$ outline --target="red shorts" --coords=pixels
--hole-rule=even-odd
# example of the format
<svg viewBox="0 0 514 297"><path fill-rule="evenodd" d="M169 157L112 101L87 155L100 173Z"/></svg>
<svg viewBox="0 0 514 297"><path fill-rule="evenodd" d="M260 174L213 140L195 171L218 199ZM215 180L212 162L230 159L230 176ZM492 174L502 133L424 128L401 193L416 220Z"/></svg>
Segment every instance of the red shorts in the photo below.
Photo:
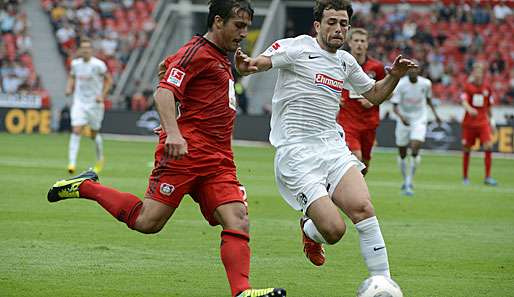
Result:
<svg viewBox="0 0 514 297"><path fill-rule="evenodd" d="M485 125L483 126L478 126L474 127L464 126L462 128L462 142L463 146L468 147L472 147L475 143L476 139L479 139L481 144L487 143L493 139L492 131L489 125Z"/></svg>
<svg viewBox="0 0 514 297"><path fill-rule="evenodd" d="M375 141L376 133L376 129L369 129L365 130L351 130L345 131L345 140L348 146L351 151L361 151L362 156L363 160L371 160L371 152Z"/></svg>
<svg viewBox="0 0 514 297"><path fill-rule="evenodd" d="M192 197L194 201L200 205L201 212L210 225L214 226L219 224L214 217L214 213L217 207L224 204L232 202L242 202L247 208L246 193L244 188L237 179L235 169L220 169L219 171L211 174L196 175L192 174L174 175L165 172L161 172L157 174L152 173L149 179L149 184L145 196L147 198L155 200L174 208L178 207L184 195L188 194Z"/></svg>

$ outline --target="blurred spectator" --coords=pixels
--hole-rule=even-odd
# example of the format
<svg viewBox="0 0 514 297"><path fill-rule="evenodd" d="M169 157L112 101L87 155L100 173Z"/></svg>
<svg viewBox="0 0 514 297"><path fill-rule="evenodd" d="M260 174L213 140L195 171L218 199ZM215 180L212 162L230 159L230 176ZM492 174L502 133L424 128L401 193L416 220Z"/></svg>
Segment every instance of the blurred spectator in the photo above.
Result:
<svg viewBox="0 0 514 297"><path fill-rule="evenodd" d="M505 69L505 64L506 64L501 55L499 52L496 52L492 61L490 61L489 71L493 74L498 74L502 73Z"/></svg>
<svg viewBox="0 0 514 297"><path fill-rule="evenodd" d="M145 97L141 91L137 91L132 97L131 100L131 110L134 111L146 111L148 106L147 105L147 101Z"/></svg>
<svg viewBox="0 0 514 297"><path fill-rule="evenodd" d="M501 1L499 4L495 5L493 10L495 19L499 21L503 21L509 16L512 14L512 10L505 4L505 1Z"/></svg>

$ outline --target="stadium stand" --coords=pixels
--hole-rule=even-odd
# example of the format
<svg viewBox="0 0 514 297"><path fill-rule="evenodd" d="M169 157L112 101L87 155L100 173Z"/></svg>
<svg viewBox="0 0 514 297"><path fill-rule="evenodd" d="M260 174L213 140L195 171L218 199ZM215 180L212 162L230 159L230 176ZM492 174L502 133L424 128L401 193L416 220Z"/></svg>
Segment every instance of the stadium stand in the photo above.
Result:
<svg viewBox="0 0 514 297"><path fill-rule="evenodd" d="M131 52L136 48L146 46L149 37L155 26L155 23L151 15L158 0L121 0L99 1L75 0L41 0L42 7L48 14L54 30L59 47L67 68L74 56L80 36L87 36L93 39L93 45L96 50L95 55L106 63L116 83L128 61ZM106 100L106 109L110 108L110 101ZM141 107L141 102L131 105Z"/></svg>
<svg viewBox="0 0 514 297"><path fill-rule="evenodd" d="M468 74L474 62L481 61L488 63L489 69L486 79L490 81L497 104L514 104L514 73L511 69L514 64L514 42L513 38L514 24L514 16L511 8L502 1L461 1L457 6L456 1L390 1L353 1L356 13L353 23L353 27L364 27L371 32L370 49L372 55L384 61L392 61L397 54L401 53L417 59L423 67L424 75L430 77L434 83L434 96L444 101L459 102L460 87L468 78ZM384 3L398 4L391 10L381 9Z"/></svg>
<svg viewBox="0 0 514 297"><path fill-rule="evenodd" d="M0 77L1 81L0 88L1 93L12 94L19 94L23 95L30 94L40 95L42 98L42 107L47 108L51 105L50 98L47 92L42 86L34 66L31 54L32 46L31 38L28 33L29 22L26 15L21 9L21 0L0 1L0 28L1 32L0 45Z"/></svg>

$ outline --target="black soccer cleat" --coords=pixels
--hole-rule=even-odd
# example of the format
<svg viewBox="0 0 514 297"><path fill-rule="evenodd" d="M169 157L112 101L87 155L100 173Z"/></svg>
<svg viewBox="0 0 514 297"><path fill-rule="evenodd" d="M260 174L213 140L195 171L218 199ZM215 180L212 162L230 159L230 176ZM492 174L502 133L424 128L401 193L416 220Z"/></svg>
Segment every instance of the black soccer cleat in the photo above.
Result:
<svg viewBox="0 0 514 297"><path fill-rule="evenodd" d="M75 198L80 198L79 187L83 182L87 180L98 181L98 175L90 169L74 177L68 179L57 181L48 192L47 196L48 202L55 202L66 199Z"/></svg>

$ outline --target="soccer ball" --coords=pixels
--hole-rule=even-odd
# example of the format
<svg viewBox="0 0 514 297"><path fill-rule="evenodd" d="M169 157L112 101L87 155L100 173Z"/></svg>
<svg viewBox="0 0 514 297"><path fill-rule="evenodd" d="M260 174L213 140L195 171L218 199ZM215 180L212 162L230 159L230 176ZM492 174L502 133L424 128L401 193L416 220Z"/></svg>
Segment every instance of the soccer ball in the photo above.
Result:
<svg viewBox="0 0 514 297"><path fill-rule="evenodd" d="M357 293L357 297L403 297L403 293L397 283L390 278L385 276L372 276L363 281L358 289Z"/></svg>

